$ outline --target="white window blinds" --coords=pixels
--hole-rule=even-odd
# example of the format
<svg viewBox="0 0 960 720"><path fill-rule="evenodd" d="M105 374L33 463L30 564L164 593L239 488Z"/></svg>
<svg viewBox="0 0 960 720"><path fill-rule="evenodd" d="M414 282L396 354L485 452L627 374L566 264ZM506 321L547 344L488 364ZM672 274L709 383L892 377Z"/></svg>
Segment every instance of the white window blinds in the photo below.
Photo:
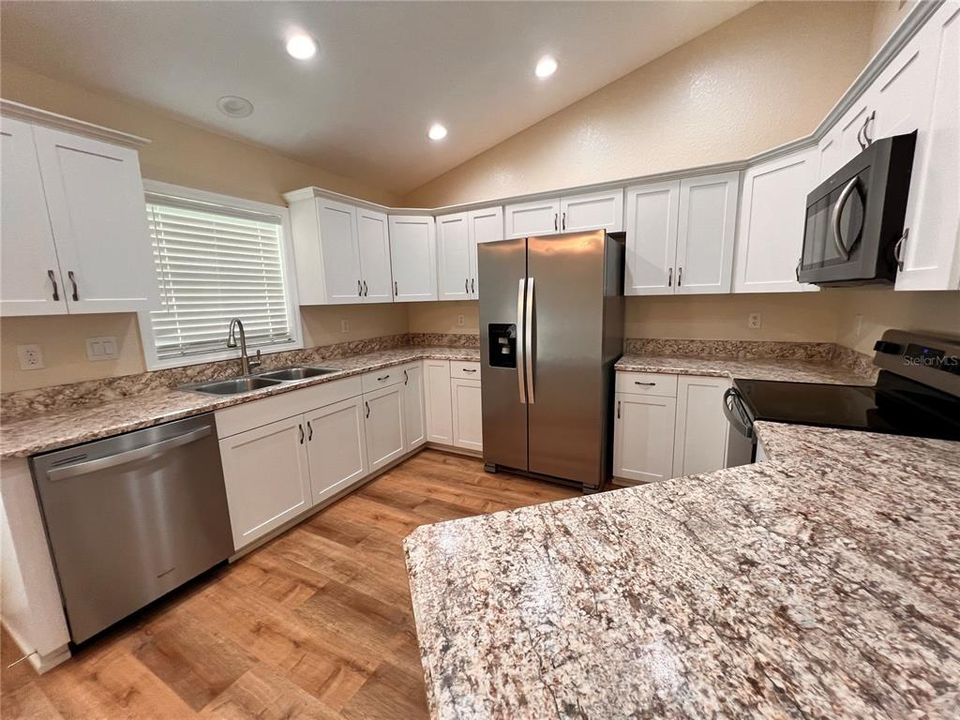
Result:
<svg viewBox="0 0 960 720"><path fill-rule="evenodd" d="M262 347L294 343L291 316L283 269L282 223L279 216L148 193L146 200L162 309L150 314L157 356L160 360L209 354L224 350L230 321L234 316L242 319L249 347Z"/></svg>

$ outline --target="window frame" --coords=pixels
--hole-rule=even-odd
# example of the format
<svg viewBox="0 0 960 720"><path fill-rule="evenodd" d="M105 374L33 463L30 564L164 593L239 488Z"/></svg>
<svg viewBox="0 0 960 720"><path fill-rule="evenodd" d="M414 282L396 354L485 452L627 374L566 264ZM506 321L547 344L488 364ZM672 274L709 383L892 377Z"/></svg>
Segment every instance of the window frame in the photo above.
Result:
<svg viewBox="0 0 960 720"><path fill-rule="evenodd" d="M259 347L260 351L265 355L302 349L304 346L289 209L282 205L275 205L158 181L143 179L145 193L163 194L188 200L278 216L280 220L282 239L280 251L281 253L286 305L290 319L293 342L278 346ZM137 312L140 336L147 370L160 370L230 360L239 360L239 348L226 348L227 327L224 328L224 349L197 355L168 358L159 358L149 310ZM152 277L155 284L154 295L159 299L159 282L154 271Z"/></svg>

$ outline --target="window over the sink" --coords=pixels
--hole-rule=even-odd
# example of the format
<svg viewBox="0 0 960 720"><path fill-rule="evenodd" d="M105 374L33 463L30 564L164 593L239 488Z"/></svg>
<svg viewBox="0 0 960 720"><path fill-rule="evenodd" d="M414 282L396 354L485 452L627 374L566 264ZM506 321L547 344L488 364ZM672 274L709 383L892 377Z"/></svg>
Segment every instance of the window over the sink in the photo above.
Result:
<svg viewBox="0 0 960 720"><path fill-rule="evenodd" d="M238 350L225 348L231 318L240 318L244 326L248 348L277 351L302 347L287 211L285 207L269 205L155 182L146 181L146 206L160 299L160 309L140 315L140 325L148 368L155 369L237 357Z"/></svg>

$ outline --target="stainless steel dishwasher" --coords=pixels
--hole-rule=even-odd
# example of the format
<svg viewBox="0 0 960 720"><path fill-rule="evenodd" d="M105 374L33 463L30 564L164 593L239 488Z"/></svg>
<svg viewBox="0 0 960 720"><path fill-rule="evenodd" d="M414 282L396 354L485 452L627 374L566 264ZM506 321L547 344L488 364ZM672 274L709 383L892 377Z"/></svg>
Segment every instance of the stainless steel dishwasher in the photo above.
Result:
<svg viewBox="0 0 960 720"><path fill-rule="evenodd" d="M214 416L206 414L32 457L30 461L73 642L81 642L229 557L234 552Z"/></svg>

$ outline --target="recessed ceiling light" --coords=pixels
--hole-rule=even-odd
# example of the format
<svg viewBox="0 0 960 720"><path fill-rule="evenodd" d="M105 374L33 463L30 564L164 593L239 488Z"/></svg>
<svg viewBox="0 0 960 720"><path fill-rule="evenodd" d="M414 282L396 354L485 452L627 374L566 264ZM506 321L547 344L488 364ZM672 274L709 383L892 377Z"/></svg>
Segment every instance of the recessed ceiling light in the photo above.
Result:
<svg viewBox="0 0 960 720"><path fill-rule="evenodd" d="M554 74L558 66L557 62L551 55L544 55L537 63L535 70L536 77L545 78Z"/></svg>
<svg viewBox="0 0 960 720"><path fill-rule="evenodd" d="M227 95L220 98L217 102L217 106L221 112L229 117L236 118L245 118L252 114L254 109L253 105L248 99L238 96Z"/></svg>
<svg viewBox="0 0 960 720"><path fill-rule="evenodd" d="M297 33L288 37L286 44L286 49L289 55L298 60L306 60L311 58L317 53L317 45L313 38L304 33Z"/></svg>
<svg viewBox="0 0 960 720"><path fill-rule="evenodd" d="M431 140L438 141L444 139L448 133L447 128L441 124L435 122L429 129L428 136Z"/></svg>

